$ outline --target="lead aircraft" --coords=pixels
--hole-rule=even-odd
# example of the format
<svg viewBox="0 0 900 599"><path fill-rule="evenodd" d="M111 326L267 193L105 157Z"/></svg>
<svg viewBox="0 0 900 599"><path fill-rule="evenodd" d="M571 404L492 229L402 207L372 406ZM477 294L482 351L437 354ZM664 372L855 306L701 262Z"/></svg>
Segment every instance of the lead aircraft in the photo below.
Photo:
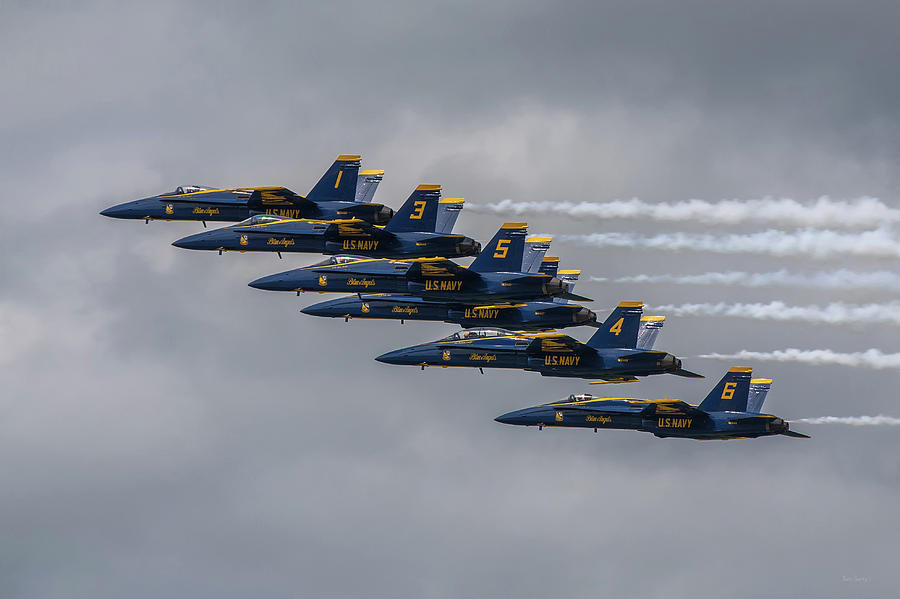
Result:
<svg viewBox="0 0 900 599"><path fill-rule="evenodd" d="M392 218L393 210L382 204L372 203L372 199L385 171L379 170L360 170L360 155L340 155L306 196L299 195L284 187L215 188L195 185L177 187L174 191L117 205L104 210L100 214L108 217L125 219L156 220L201 221L222 221L239 222L257 214L271 214L293 218L338 219L356 218L375 224L386 224Z"/></svg>
<svg viewBox="0 0 900 599"><path fill-rule="evenodd" d="M774 435L784 435L801 438L809 436L791 430L788 422L773 415L761 413L761 408L773 380L751 378L752 369L748 367L732 367L699 405L692 405L679 400L662 399L596 398L589 394L571 395L565 400L503 414L494 420L506 424L543 427L547 426L604 429L623 429L649 432L658 437L678 437L702 440L752 438Z"/></svg>
<svg viewBox="0 0 900 599"><path fill-rule="evenodd" d="M256 215L238 224L185 237L174 242L174 246L186 249L241 252L252 251L275 252L280 256L282 252L302 252L336 254L351 252L360 256L397 258L404 257L447 256L460 257L478 254L482 246L474 239L460 235L439 231L439 227L452 227L464 200L458 197L441 201L441 185L419 185L387 225L380 227L359 219L321 220L294 219L271 215ZM443 211L440 206L447 204L455 208L455 212Z"/></svg>
<svg viewBox="0 0 900 599"><path fill-rule="evenodd" d="M472 329L456 333L437 341L392 351L377 357L377 361L390 364L424 366L491 368L508 368L539 372L543 376L589 378L611 383L636 382L636 377L668 373L691 378L703 378L701 375L683 369L681 360L669 353L650 349L656 337L652 334L641 340L640 335L643 303L634 301L625 301L620 303L592 337L585 343L560 333L522 333L493 329Z"/></svg>

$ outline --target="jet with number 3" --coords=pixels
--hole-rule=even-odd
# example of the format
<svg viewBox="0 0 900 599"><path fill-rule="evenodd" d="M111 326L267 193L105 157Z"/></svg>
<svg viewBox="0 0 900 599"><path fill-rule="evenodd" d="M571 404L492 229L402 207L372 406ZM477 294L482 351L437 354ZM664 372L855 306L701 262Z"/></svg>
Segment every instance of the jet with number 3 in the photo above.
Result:
<svg viewBox="0 0 900 599"><path fill-rule="evenodd" d="M292 219L270 215L258 215L238 224L189 236L175 241L173 246L196 250L255 252L297 252L335 254L351 253L359 256L396 258L403 257L447 256L460 257L479 254L480 244L472 238L461 235L438 231L441 199L441 185L419 185L386 226L380 227L359 219L323 220ZM462 206L462 199L450 199L455 205Z"/></svg>
<svg viewBox="0 0 900 599"><path fill-rule="evenodd" d="M566 427L604 429L622 429L649 432L658 437L676 437L702 440L752 438L774 435L783 435L800 438L810 437L791 430L788 422L773 415L761 413L761 408L773 380L751 378L752 369L748 367L732 367L699 405L692 405L680 400L661 399L595 398L590 394L572 395L566 400L511 412L497 417L497 421L505 424L544 427Z"/></svg>

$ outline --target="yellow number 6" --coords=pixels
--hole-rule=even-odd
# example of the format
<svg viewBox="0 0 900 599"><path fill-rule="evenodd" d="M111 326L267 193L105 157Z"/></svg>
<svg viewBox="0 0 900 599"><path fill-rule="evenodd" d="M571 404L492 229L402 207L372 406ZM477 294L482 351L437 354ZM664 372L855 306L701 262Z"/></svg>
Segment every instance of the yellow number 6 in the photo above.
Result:
<svg viewBox="0 0 900 599"><path fill-rule="evenodd" d="M721 396L721 400L730 400L733 398L737 384L738 383L731 382L725 384L723 392Z"/></svg>

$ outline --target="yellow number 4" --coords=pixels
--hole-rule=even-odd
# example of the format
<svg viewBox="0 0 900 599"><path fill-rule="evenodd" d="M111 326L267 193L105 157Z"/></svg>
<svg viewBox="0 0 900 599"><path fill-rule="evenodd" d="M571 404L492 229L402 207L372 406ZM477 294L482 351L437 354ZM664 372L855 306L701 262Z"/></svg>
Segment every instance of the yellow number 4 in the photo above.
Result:
<svg viewBox="0 0 900 599"><path fill-rule="evenodd" d="M503 239L498 241L495 253L493 255L494 258L499 258L501 259L506 258L511 240L507 239Z"/></svg>
<svg viewBox="0 0 900 599"><path fill-rule="evenodd" d="M725 384L723 392L721 396L721 400L729 400L733 399L737 383L731 382Z"/></svg>
<svg viewBox="0 0 900 599"><path fill-rule="evenodd" d="M412 220L418 220L422 218L426 205L426 201L414 201L414 209L409 218Z"/></svg>
<svg viewBox="0 0 900 599"><path fill-rule="evenodd" d="M615 324L611 327L610 332L617 336L621 333L622 327L624 320L624 316L623 318L618 319Z"/></svg>

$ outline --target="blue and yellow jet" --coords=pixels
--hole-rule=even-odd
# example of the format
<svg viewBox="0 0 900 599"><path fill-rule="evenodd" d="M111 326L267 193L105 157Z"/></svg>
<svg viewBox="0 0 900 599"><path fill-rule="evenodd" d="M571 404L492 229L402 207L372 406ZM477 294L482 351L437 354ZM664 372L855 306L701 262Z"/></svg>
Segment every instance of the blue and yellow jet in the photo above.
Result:
<svg viewBox="0 0 900 599"><path fill-rule="evenodd" d="M522 301L553 297L591 301L569 293L569 285L558 278L544 273L521 272L527 229L526 223L506 223L467 269L443 257L408 260L368 260L347 256L336 256L320 263L260 278L250 283L251 287L270 291L396 293L417 297L430 301L443 301L478 306L514 300ZM401 217L399 212L389 227Z"/></svg>
<svg viewBox="0 0 900 599"><path fill-rule="evenodd" d="M327 220L356 218L374 224L384 224L390 221L394 210L382 204L372 203L372 199L383 174L381 170L360 170L360 155L341 155L306 196L301 196L284 187L260 187L223 189L200 186L179 186L175 191L117 205L103 210L100 215L123 219L158 220L201 221L218 221L239 222L257 214L270 214L293 218L310 218Z"/></svg>
<svg viewBox="0 0 900 599"><path fill-rule="evenodd" d="M639 343L643 303L626 300L620 303L586 344L561 333L543 333L531 334L489 329L472 329L456 333L437 341L388 352L376 358L380 362L399 365L488 368L508 368L539 372L543 376L601 379L610 383L636 382L636 377L668 373L691 378L703 378L701 375L682 369L682 360L666 352L649 349Z"/></svg>
<svg viewBox="0 0 900 599"><path fill-rule="evenodd" d="M299 252L333 254L352 253L361 256L394 258L440 256L462 257L478 254L481 248L477 241L465 236L439 231L438 227L452 226L464 199L454 198L445 201L458 209L454 214L441 209L441 185L419 185L386 226L380 227L359 219L350 219L329 221L285 218L271 215L256 215L238 224L185 237L172 243L177 247L196 250L230 251Z"/></svg>
<svg viewBox="0 0 900 599"><path fill-rule="evenodd" d="M595 398L590 394L572 395L566 400L511 412L497 417L496 421L506 424L542 427L546 426L603 429L622 429L649 432L658 437L677 437L703 440L753 438L778 434L801 438L810 438L806 435L790 430L789 423L773 415L761 413L761 408L773 380L751 378L752 369L748 367L732 367L699 405L692 405L679 400L663 399L659 400L620 398Z"/></svg>
<svg viewBox="0 0 900 599"><path fill-rule="evenodd" d="M420 297L403 294L385 294L372 293L353 295L318 303L301 309L302 313L317 316L343 318L347 321L352 318L397 320L440 321L457 324L465 328L478 327L497 327L516 330L548 330L583 325L594 325L597 319L596 314L583 306L568 303L567 298L551 297L540 300L482 305L427 300ZM555 277L568 284L570 292L581 274L579 270L558 270L559 257L543 257L539 263L525 263L537 253L546 251L550 238L534 237L526 240L526 258L523 262L522 272L536 272Z"/></svg>

